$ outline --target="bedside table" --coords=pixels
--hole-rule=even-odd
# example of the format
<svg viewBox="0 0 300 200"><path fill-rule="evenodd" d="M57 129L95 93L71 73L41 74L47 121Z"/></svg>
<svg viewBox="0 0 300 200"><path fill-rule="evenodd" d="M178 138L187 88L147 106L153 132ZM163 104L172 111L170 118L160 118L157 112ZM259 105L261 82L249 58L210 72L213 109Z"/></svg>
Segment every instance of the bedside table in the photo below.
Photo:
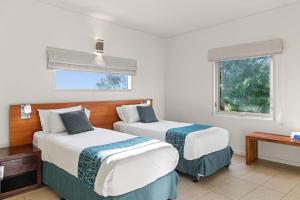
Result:
<svg viewBox="0 0 300 200"><path fill-rule="evenodd" d="M3 199L9 197L28 191L35 189L41 186L41 154L40 150L33 145L23 145L21 146L2 148L0 150L0 166L4 166L4 175L3 180L0 181L0 199Z"/></svg>

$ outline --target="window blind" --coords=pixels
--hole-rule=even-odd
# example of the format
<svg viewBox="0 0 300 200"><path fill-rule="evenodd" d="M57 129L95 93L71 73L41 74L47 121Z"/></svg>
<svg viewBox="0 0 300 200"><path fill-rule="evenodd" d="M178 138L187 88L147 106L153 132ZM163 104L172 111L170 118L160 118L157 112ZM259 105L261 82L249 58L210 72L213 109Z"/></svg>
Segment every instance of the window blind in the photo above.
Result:
<svg viewBox="0 0 300 200"><path fill-rule="evenodd" d="M103 55L99 55L91 53L62 49L58 48L48 47L47 52L48 59L47 68L51 70L55 69L70 70L74 70L95 72L112 73L116 74L129 75L136 75L137 68L137 64L136 60L132 59L116 57Z"/></svg>
<svg viewBox="0 0 300 200"><path fill-rule="evenodd" d="M244 58L251 57L256 57L260 56L269 55L279 54L283 52L283 40L281 39L276 39L272 40L262 41L250 43L223 47L211 49L208 52L208 60L211 61L216 61L227 60Z"/></svg>

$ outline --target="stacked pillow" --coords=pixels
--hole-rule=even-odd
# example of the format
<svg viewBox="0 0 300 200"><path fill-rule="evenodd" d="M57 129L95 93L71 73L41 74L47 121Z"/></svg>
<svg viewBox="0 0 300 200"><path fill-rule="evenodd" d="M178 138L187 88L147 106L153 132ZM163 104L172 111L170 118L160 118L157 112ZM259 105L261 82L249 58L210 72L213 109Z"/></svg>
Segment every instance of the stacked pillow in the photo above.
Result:
<svg viewBox="0 0 300 200"><path fill-rule="evenodd" d="M60 116L65 127L68 133L72 135L75 134L94 130L94 129L91 125L87 116L84 110L80 110L76 111L65 113L60 114Z"/></svg>
<svg viewBox="0 0 300 200"><path fill-rule="evenodd" d="M148 105L150 106L137 106L137 110L140 118L140 121L143 123L148 123L157 122L158 120L156 116L155 112L152 106Z"/></svg>
<svg viewBox="0 0 300 200"><path fill-rule="evenodd" d="M67 129L62 119L61 114L68 113L76 111L80 111L84 112L86 118L89 119L90 113L91 112L87 109L82 110L82 106L77 106L73 107L65 108L61 109L45 110L38 110L42 128L44 132L49 133L58 133L67 132Z"/></svg>
<svg viewBox="0 0 300 200"><path fill-rule="evenodd" d="M125 105L116 108L118 114L121 120L127 123L132 123L141 121L143 123L157 122L158 120L156 116L153 108L151 105L143 104L137 104L135 105Z"/></svg>
<svg viewBox="0 0 300 200"><path fill-rule="evenodd" d="M121 120L128 123L132 123L135 122L140 121L139 115L137 111L137 106L148 106L145 104L138 104L134 105L125 105L116 108L118 113Z"/></svg>

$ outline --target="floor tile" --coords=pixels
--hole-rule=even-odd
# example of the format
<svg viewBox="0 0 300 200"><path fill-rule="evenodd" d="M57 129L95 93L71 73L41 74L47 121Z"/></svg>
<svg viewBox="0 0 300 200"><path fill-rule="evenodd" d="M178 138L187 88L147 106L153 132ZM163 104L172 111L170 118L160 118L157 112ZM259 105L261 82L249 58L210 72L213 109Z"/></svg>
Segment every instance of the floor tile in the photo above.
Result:
<svg viewBox="0 0 300 200"><path fill-rule="evenodd" d="M286 196L281 200L300 200L300 198L293 197L293 196L288 195Z"/></svg>
<svg viewBox="0 0 300 200"><path fill-rule="evenodd" d="M222 195L212 192L199 199L200 200L229 200L231 199L227 198Z"/></svg>
<svg viewBox="0 0 300 200"><path fill-rule="evenodd" d="M232 178L229 182L226 182L226 184L217 184L212 190L217 193L223 195L228 198L236 200L239 199L251 191L255 189L258 185L253 183L236 178Z"/></svg>
<svg viewBox="0 0 300 200"><path fill-rule="evenodd" d="M260 168L256 168L250 172L246 173L245 175L241 176L241 179L246 180L250 182L258 184L262 184L268 180L273 177L274 173L275 172L269 171L265 167L264 169Z"/></svg>
<svg viewBox="0 0 300 200"><path fill-rule="evenodd" d="M23 195L20 195L6 199L9 200L25 200L24 196Z"/></svg>
<svg viewBox="0 0 300 200"><path fill-rule="evenodd" d="M291 189L293 190L289 191L288 195L291 197L292 197L300 199L300 184L297 185L293 188Z"/></svg>
<svg viewBox="0 0 300 200"><path fill-rule="evenodd" d="M231 175L229 176L240 177L245 176L247 174L251 172L255 169L255 166L248 166L244 164L238 163L240 164L232 164L227 170L226 174Z"/></svg>
<svg viewBox="0 0 300 200"><path fill-rule="evenodd" d="M300 183L300 168L297 169L289 167L285 167L283 168L282 168L279 174L279 175L293 178L294 180L298 180Z"/></svg>
<svg viewBox="0 0 300 200"><path fill-rule="evenodd" d="M259 187L257 188L246 195L240 200L279 200L283 198L285 194L275 191L268 189L266 189L262 187Z"/></svg>
<svg viewBox="0 0 300 200"><path fill-rule="evenodd" d="M177 200L196 199L198 199L210 193L210 189L207 187L206 186L202 187L202 183L194 183L191 178L181 177L181 180L179 181L178 188L178 196Z"/></svg>
<svg viewBox="0 0 300 200"><path fill-rule="evenodd" d="M56 200L60 199L58 195L53 192L52 190L47 187L43 187L41 188L24 194L25 200L41 200L39 199L46 200Z"/></svg>
<svg viewBox="0 0 300 200"><path fill-rule="evenodd" d="M280 174L278 175L273 177L267 181L262 185L263 187L278 191L286 194L299 183L300 179L299 181L298 177L295 177L289 174Z"/></svg>
<svg viewBox="0 0 300 200"><path fill-rule="evenodd" d="M199 181L200 183L200 184L213 186L225 184L230 181L236 179L233 177L225 174L221 174L217 173L218 174L215 174L211 176L206 178Z"/></svg>

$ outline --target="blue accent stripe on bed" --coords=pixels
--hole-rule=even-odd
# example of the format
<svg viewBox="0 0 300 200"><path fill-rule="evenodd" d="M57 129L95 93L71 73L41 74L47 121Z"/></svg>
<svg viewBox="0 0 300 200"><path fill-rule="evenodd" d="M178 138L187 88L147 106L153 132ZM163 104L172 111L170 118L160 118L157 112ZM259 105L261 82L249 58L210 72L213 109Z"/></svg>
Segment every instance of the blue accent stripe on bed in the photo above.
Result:
<svg viewBox="0 0 300 200"><path fill-rule="evenodd" d="M102 163L105 159L113 155L131 150L132 150L132 148L128 149L125 148L131 147L138 144L146 142L151 140L150 138L142 137L136 137L134 138L118 142L102 145L97 146L89 147L83 150L80 155L78 165L78 177L81 182L89 188L89 189L94 190L95 184L95 180ZM110 150L114 150L115 151L110 151ZM138 148L140 147L135 147Z"/></svg>
<svg viewBox="0 0 300 200"><path fill-rule="evenodd" d="M166 134L166 136L165 141L171 144L178 150L179 154L179 155L182 159L184 156L184 152L185 140L187 135L193 132L207 129L213 127L209 125L193 124L188 126L182 127L169 129Z"/></svg>

